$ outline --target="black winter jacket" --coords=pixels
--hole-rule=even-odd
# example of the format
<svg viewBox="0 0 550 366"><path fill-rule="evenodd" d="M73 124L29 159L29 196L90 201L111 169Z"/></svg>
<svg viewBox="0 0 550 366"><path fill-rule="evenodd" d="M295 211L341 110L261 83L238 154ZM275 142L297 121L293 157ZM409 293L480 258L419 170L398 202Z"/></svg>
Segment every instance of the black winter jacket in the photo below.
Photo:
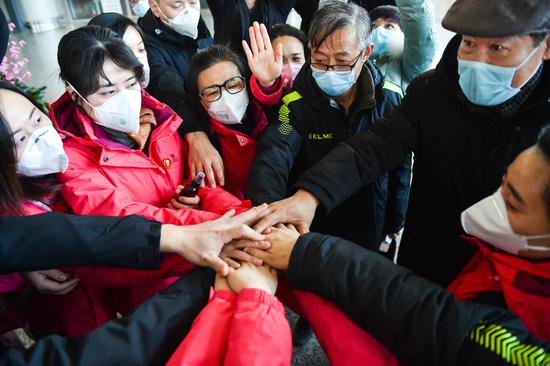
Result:
<svg viewBox="0 0 550 366"><path fill-rule="evenodd" d="M287 276L291 287L301 290L313 292L333 302L359 326L386 346L396 357L401 365L437 366L498 365L546 365L550 363L550 345L530 335L521 321L512 313L506 309L474 303L457 301L451 293L374 253L342 239L314 233L310 233L300 237L291 255Z"/></svg>
<svg viewBox="0 0 550 366"><path fill-rule="evenodd" d="M46 213L25 217L12 217L0 216L0 274L48 269L61 267L88 266L123 267L141 269L158 269L160 265L160 254L159 249L161 224L135 215L124 217L90 216L79 216L56 213Z"/></svg>
<svg viewBox="0 0 550 366"><path fill-rule="evenodd" d="M262 134L258 143L256 156L251 169L245 196L256 204L272 202L286 197L289 186L293 184L301 173L310 168L328 153L349 137L359 133L400 103L400 95L396 92L388 89L377 69L368 61L364 66L357 82L358 88L357 97L348 114L339 108L331 106L331 101L320 89L313 78L310 66L306 64L301 70L294 83L294 89L283 98L283 103L280 107L278 121L272 121ZM396 232L402 227L406 208L410 177L410 158L407 158L399 169L390 173L391 179L385 174L379 179L363 188L352 197L341 204L328 216L314 222L312 230L340 236L372 249L377 248L383 234ZM387 205L393 209L387 221L388 225L384 231L385 216ZM327 174L333 172L329 167Z"/></svg>
<svg viewBox="0 0 550 366"><path fill-rule="evenodd" d="M155 98L171 107L183 120L182 128L184 133L199 130L205 130L207 123L203 114L198 113L195 101L196 97L188 94L190 89L188 82L188 70L192 56L198 51L211 45L213 41L209 31L201 16L198 25L198 35L197 39L181 35L166 26L149 10L146 15L137 21L145 34L145 43L150 70L150 81L146 90Z"/></svg>
<svg viewBox="0 0 550 366"><path fill-rule="evenodd" d="M411 83L401 105L359 135L348 140L336 148L315 166L301 176L295 185L314 194L321 202L321 210L329 211L359 190L402 162L403 158L414 151L415 159L412 184L404 234L399 255L398 262L422 276L446 287L473 255L475 248L460 240L461 231L460 214L466 208L492 193L498 188L506 168L520 152L535 143L541 126L550 122L550 60L544 63L541 80L527 100L515 114L505 120L496 120L475 112L463 95L458 83L457 52L462 36L457 36L450 41L437 68L418 77Z"/></svg>
<svg viewBox="0 0 550 366"><path fill-rule="evenodd" d="M233 49L237 54L244 55L241 43L245 39L250 46L249 27L256 21L264 24L268 29L273 25L281 23L285 23L290 12L297 0L256 0L256 5L249 10L245 0L207 0L208 6L212 14L214 22L214 41L218 44L226 45Z"/></svg>

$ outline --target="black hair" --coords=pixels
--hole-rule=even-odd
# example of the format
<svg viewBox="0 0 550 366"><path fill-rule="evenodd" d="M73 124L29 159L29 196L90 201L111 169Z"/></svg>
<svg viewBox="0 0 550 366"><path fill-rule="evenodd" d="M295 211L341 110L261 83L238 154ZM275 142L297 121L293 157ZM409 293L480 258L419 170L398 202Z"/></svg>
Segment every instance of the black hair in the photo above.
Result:
<svg viewBox="0 0 550 366"><path fill-rule="evenodd" d="M52 174L40 177L27 177L17 174L16 168L17 164L17 160L16 147L9 124L5 117L0 111L0 155L2 158L0 160L0 215L19 215L23 214L23 202L29 199L43 201L46 196L58 192L60 187L55 174ZM47 114L38 103L27 94L7 81L0 81L0 90L8 90L16 93L24 97L28 100L39 110ZM0 105L3 108L9 108L9 106L4 106L0 97Z"/></svg>
<svg viewBox="0 0 550 366"><path fill-rule="evenodd" d="M299 29L292 26L284 23L279 23L281 24L276 24L269 28L268 32L270 38L272 42L278 37L287 36L293 37L297 39L302 43L304 51L304 55L306 59L309 57L309 50L308 46L307 37L304 32Z"/></svg>
<svg viewBox="0 0 550 366"><path fill-rule="evenodd" d="M393 22L398 24L401 29L400 12L398 6L388 5L382 5L375 8L368 13L372 21L381 18L386 19Z"/></svg>
<svg viewBox="0 0 550 366"><path fill-rule="evenodd" d="M201 72L221 62L228 61L236 65L242 76L247 77L247 69L241 58L232 50L228 47L223 45L212 45L198 52L192 57L188 77L190 82L191 92L195 95L199 94L198 85L198 79Z"/></svg>
<svg viewBox="0 0 550 366"><path fill-rule="evenodd" d="M531 36L533 40L534 44L535 47L545 40L550 33L532 33L528 35Z"/></svg>
<svg viewBox="0 0 550 366"><path fill-rule="evenodd" d="M536 146L537 148L542 154L549 165L550 163L550 125L545 125L541 130L539 134L538 139ZM548 184L543 192L543 199L545 203L547 208L548 219L550 222L550 184Z"/></svg>
<svg viewBox="0 0 550 366"><path fill-rule="evenodd" d="M64 81L69 83L84 97L93 93L99 89L99 77L109 80L102 69L105 61L110 60L121 68L132 70L139 81L143 81L144 73L142 64L136 57L129 47L112 31L103 27L93 25L79 28L72 31L63 36L59 44L57 56L60 69L60 76Z"/></svg>
<svg viewBox="0 0 550 366"><path fill-rule="evenodd" d="M95 17L89 21L87 25L90 26L94 25L104 27L109 29L116 33L120 38L123 38L125 31L131 26L135 28L140 35L143 40L145 39L145 35L139 25L129 18L117 13L111 13L103 13Z"/></svg>

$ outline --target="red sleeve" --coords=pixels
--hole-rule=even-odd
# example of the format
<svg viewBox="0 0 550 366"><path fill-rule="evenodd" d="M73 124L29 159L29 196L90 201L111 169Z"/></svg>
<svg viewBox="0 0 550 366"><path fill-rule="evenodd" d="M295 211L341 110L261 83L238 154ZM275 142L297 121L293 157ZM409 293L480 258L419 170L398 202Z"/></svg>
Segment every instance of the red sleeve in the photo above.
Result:
<svg viewBox="0 0 550 366"><path fill-rule="evenodd" d="M80 283L93 287L115 287L137 285L148 283L182 274L196 267L196 265L188 262L179 255L170 253L163 255L160 269L156 270L140 270L102 267L82 267L66 269L65 271L71 274L71 276L80 278Z"/></svg>
<svg viewBox="0 0 550 366"><path fill-rule="evenodd" d="M345 364L352 365L393 366L399 366L396 358L378 341L363 330L350 319L334 304L310 292L294 290L289 290L285 281L280 281L277 294L294 311L305 318L310 325L332 365L341 365Z"/></svg>
<svg viewBox="0 0 550 366"><path fill-rule="evenodd" d="M262 87L259 83L254 74L251 78L250 83L251 92L254 97L259 102L267 106L272 106L276 105L281 101L283 90L283 86L282 77L280 76L272 87L266 88Z"/></svg>
<svg viewBox="0 0 550 366"><path fill-rule="evenodd" d="M204 187L199 190L198 195L200 199L200 206L201 210L210 212L222 215L231 210L231 209L235 209L237 215L238 214L246 211L252 207L251 203L248 199L243 201L226 191L218 187L214 188Z"/></svg>
<svg viewBox="0 0 550 366"><path fill-rule="evenodd" d="M227 354L223 365L239 365L262 366L266 365L281 366L291 364L292 350L292 340L290 327L286 318L283 305L273 296L261 290L255 289L244 289L237 295L235 303L235 311L232 322Z"/></svg>
<svg viewBox="0 0 550 366"><path fill-rule="evenodd" d="M180 344L168 362L166 366L202 365L217 366L222 364L227 349L227 345L231 323L234 311L234 302L235 294L227 290L221 290L216 292L207 306L203 309L194 322L190 331L186 337Z"/></svg>

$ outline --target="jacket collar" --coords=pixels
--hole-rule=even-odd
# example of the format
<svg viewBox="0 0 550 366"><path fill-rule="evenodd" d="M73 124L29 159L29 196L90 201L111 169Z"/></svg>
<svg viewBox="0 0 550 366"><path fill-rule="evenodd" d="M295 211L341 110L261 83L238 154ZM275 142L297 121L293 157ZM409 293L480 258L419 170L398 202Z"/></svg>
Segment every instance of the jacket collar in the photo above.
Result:
<svg viewBox="0 0 550 366"><path fill-rule="evenodd" d="M484 256L492 261L495 261L506 265L519 271L525 272L538 277L550 280L550 260L538 261L534 261L524 258L512 255L504 252L498 251L491 245L478 238L464 234L463 238L474 246L478 247L480 251Z"/></svg>
<svg viewBox="0 0 550 366"><path fill-rule="evenodd" d="M258 102L254 98L250 98L249 109L252 109L255 126L253 131L250 136L244 134L216 120L209 116L209 119L211 123L211 129L215 132L223 135L234 136L237 140L237 141L241 146L245 145L258 138L260 133L264 130L267 125L267 117L264 110Z"/></svg>

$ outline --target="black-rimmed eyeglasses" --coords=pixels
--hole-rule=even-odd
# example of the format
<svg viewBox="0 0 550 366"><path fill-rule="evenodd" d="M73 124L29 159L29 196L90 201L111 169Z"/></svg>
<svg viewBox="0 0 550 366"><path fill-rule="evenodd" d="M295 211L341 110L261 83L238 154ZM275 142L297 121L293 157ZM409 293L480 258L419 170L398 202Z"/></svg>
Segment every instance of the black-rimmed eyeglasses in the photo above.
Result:
<svg viewBox="0 0 550 366"><path fill-rule="evenodd" d="M329 65L321 63L313 63L312 61L311 65L312 69L318 72L322 72L325 73L330 70L330 71L345 72L351 72L359 61L363 53L363 49L359 54L355 59L355 60L352 64L348 65Z"/></svg>
<svg viewBox="0 0 550 366"><path fill-rule="evenodd" d="M222 95L222 88L226 90L229 94L236 94L244 89L246 85L246 79L241 76L237 76L224 81L222 85L214 84L210 85L206 87L198 93L199 97L200 97L209 102L213 102L219 100Z"/></svg>

